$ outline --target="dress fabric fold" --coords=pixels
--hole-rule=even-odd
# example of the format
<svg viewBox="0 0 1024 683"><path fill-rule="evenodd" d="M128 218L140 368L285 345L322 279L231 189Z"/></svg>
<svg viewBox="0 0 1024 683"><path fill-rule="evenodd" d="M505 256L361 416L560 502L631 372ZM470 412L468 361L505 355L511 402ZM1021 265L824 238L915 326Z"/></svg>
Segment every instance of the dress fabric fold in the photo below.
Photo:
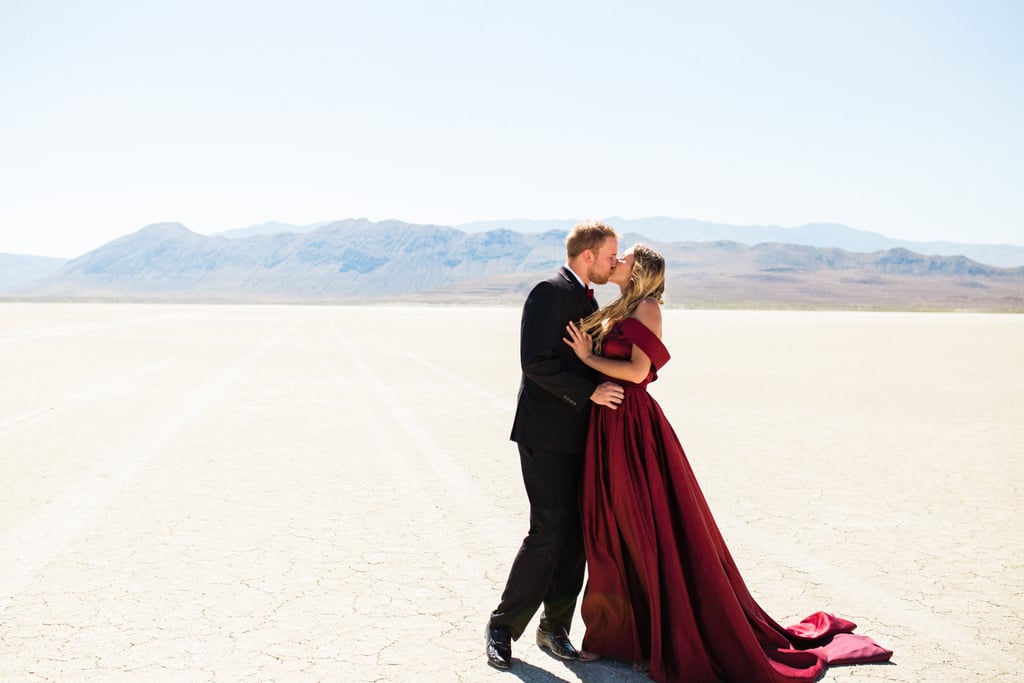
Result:
<svg viewBox="0 0 1024 683"><path fill-rule="evenodd" d="M583 648L601 655L633 661L650 661L650 678L663 683L706 682L779 683L813 681L821 677L827 665L887 661L893 653L866 636L852 634L856 624L824 612L813 613L799 624L784 629L765 613L750 594L718 528L678 438L659 405L646 390L670 357L662 342L638 320L628 319L616 324L602 345L604 357L629 359L634 343L651 358L653 367L644 382L633 384L615 380L625 386L625 397L617 411L594 405L590 421L581 492L582 515L589 577L580 611L586 626Z"/></svg>

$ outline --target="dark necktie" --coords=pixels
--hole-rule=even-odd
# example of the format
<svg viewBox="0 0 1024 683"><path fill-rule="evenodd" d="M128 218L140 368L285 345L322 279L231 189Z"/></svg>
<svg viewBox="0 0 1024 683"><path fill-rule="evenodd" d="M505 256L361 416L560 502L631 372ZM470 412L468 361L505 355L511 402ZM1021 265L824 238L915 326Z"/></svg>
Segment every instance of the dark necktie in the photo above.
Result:
<svg viewBox="0 0 1024 683"><path fill-rule="evenodd" d="M589 287L586 287L586 293L588 297L592 304L597 305L595 294L593 289Z"/></svg>

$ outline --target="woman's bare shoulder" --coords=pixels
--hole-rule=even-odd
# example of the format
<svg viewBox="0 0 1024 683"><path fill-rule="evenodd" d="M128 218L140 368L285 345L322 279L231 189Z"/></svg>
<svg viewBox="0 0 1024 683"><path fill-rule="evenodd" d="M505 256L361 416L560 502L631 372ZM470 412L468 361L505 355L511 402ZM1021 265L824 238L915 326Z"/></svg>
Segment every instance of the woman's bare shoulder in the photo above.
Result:
<svg viewBox="0 0 1024 683"><path fill-rule="evenodd" d="M660 338L662 330L662 320L661 305L656 299L648 297L639 303L632 316L642 323L655 334Z"/></svg>

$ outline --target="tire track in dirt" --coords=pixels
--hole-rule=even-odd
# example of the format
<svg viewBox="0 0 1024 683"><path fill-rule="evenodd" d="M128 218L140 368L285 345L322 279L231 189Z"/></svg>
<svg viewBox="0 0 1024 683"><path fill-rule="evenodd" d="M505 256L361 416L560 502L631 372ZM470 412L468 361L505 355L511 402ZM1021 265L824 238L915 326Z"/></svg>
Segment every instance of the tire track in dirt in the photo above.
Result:
<svg viewBox="0 0 1024 683"><path fill-rule="evenodd" d="M244 332L226 339L220 339L186 351L175 353L97 384L83 388L68 394L56 400L13 416L0 420L0 432L42 416L50 416L56 411L68 408L129 383L172 364L203 353L210 349L231 345L242 339L254 336L251 332Z"/></svg>
<svg viewBox="0 0 1024 683"><path fill-rule="evenodd" d="M123 320L113 320L72 325L66 325L8 332L0 332L0 344L4 344L53 337L58 337L81 333L113 329L148 324L187 317L193 314L189 312L180 312L155 315L149 315Z"/></svg>
<svg viewBox="0 0 1024 683"><path fill-rule="evenodd" d="M423 514L424 509L444 518L455 517L438 529L445 541L430 540L442 557L459 557L464 570L482 581L486 570L465 547L453 528L475 529L477 520L484 516L493 522L488 536L519 538L522 529L511 529L491 500L481 495L475 481L453 461L448 451L427 429L397 393L388 389L386 383L337 326L336 319L332 319L330 325L338 344L346 353L362 381L357 388L372 400L362 405L360 423L372 430L380 451L394 463L390 472L402 488L402 492L418 502L409 511L414 514ZM440 493L435 495L427 491L430 486L438 486Z"/></svg>
<svg viewBox="0 0 1024 683"><path fill-rule="evenodd" d="M275 346L298 325L299 321L294 322L276 335L262 341L181 400L174 411L160 414L144 426L124 445L114 450L73 487L60 494L18 526L8 531L0 540L0 610L57 554L79 535L128 482L140 474L151 460L160 454L164 447L196 417L222 396L227 386L259 358Z"/></svg>

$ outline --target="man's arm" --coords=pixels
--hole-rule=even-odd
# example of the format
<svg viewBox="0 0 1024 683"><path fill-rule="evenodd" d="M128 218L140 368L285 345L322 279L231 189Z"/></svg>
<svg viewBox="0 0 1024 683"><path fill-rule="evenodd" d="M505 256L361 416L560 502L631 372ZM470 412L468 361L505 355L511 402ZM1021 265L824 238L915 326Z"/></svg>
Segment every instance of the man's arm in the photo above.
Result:
<svg viewBox="0 0 1024 683"><path fill-rule="evenodd" d="M611 381L607 381L598 385L589 399L596 404L604 406L615 410L621 402L624 396L624 390L622 386Z"/></svg>
<svg viewBox="0 0 1024 683"><path fill-rule="evenodd" d="M558 397L578 410L582 410L590 399L602 405L608 405L615 392L607 387L601 389L595 382L573 370L556 354L555 349L563 344L563 316L559 302L559 293L551 283L542 282L530 293L524 306L521 329L521 366L524 374L544 390Z"/></svg>

